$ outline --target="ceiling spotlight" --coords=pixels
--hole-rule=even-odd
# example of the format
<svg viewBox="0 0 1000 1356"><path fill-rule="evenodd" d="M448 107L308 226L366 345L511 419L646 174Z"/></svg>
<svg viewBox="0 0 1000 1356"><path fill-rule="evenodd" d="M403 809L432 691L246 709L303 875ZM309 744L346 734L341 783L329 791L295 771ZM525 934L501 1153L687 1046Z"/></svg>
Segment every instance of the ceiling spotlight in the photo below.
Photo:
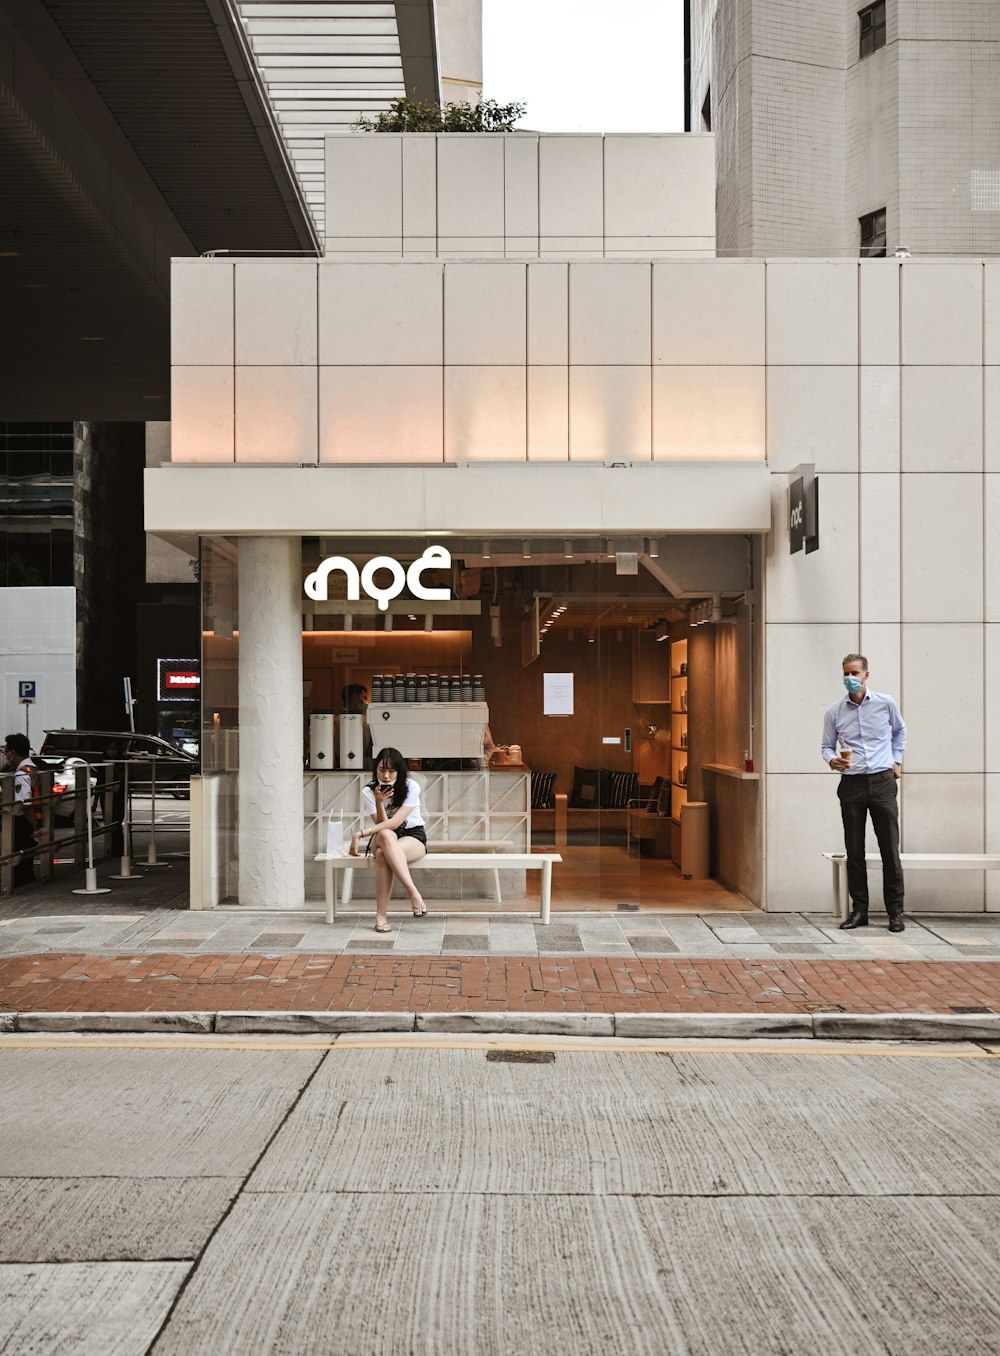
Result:
<svg viewBox="0 0 1000 1356"><path fill-rule="evenodd" d="M595 643L596 637L596 633L594 629L590 629L587 634L587 638L588 642L592 644Z"/></svg>
<svg viewBox="0 0 1000 1356"><path fill-rule="evenodd" d="M531 543L526 539L522 539L522 559L531 559Z"/></svg>
<svg viewBox="0 0 1000 1356"><path fill-rule="evenodd" d="M573 547L571 539L564 539L563 548L564 546L564 559L573 559Z"/></svg>
<svg viewBox="0 0 1000 1356"><path fill-rule="evenodd" d="M658 558L658 540L654 538L649 538L649 547L648 554L651 559L655 559Z"/></svg>
<svg viewBox="0 0 1000 1356"><path fill-rule="evenodd" d="M482 543L482 548L481 555L484 560L491 560L491 545L489 541L484 540Z"/></svg>
<svg viewBox="0 0 1000 1356"><path fill-rule="evenodd" d="M424 620L424 631L428 633L432 632L434 621L433 614L427 613Z"/></svg>
<svg viewBox="0 0 1000 1356"><path fill-rule="evenodd" d="M388 609L384 615L384 632L390 632L393 630L393 615Z"/></svg>
<svg viewBox="0 0 1000 1356"><path fill-rule="evenodd" d="M344 623L343 628L345 632L350 632L353 628L353 615L349 613L344 615Z"/></svg>
<svg viewBox="0 0 1000 1356"><path fill-rule="evenodd" d="M608 539L606 545L606 554L610 557L615 557L616 553L616 547L614 539Z"/></svg>

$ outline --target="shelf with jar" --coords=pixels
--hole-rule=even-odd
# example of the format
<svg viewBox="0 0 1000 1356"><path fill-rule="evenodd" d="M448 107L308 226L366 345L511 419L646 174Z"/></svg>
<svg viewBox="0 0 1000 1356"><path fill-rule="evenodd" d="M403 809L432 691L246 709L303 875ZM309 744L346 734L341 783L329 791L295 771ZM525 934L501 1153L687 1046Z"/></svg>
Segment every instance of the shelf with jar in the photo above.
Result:
<svg viewBox="0 0 1000 1356"><path fill-rule="evenodd" d="M681 809L687 800L688 762L688 643L686 638L670 642L671 776L671 818L679 824Z"/></svg>

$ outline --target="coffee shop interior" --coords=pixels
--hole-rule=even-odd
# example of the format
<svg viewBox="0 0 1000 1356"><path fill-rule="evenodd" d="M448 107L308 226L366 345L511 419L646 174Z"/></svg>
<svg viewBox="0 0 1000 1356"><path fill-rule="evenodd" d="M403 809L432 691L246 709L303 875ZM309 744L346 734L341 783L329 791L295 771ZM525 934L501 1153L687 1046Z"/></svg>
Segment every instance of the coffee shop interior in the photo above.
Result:
<svg viewBox="0 0 1000 1356"><path fill-rule="evenodd" d="M738 534L662 536L474 539L435 536L450 556L450 567L425 569L421 583L441 596L424 600L405 585L394 598L350 597L348 573L331 569L322 601L303 596L303 758L307 836L307 889L323 893L309 859L331 817L353 828L361 819L360 791L380 747L398 746L417 775L429 839L561 853L553 878L554 909L732 911L760 903L762 815L757 755L760 712L759 539ZM216 626L210 612L228 595L235 605L238 555L217 542L203 547L205 708L206 748L235 725L238 618ZM431 895L446 909L530 909L537 873L500 872L496 891L472 871L442 873ZM407 567L432 543L421 537L302 539L303 580L331 557L363 564L384 555ZM376 588L390 585L389 573L374 576Z"/></svg>

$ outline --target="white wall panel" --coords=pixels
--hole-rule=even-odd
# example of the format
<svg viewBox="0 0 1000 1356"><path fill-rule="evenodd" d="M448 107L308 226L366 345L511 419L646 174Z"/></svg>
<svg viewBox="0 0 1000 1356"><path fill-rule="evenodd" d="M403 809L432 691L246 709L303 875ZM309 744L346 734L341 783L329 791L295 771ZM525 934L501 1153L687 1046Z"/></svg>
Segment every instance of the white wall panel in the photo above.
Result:
<svg viewBox="0 0 1000 1356"><path fill-rule="evenodd" d="M765 265L758 261L663 261L653 265L653 362L658 364L753 365L763 364L765 343L764 316L764 291Z"/></svg>
<svg viewBox="0 0 1000 1356"><path fill-rule="evenodd" d="M435 250L438 230L437 219L437 172L436 139L422 134L403 134L401 138L402 167L402 236L411 241L420 239L430 245L431 252Z"/></svg>
<svg viewBox="0 0 1000 1356"><path fill-rule="evenodd" d="M947 622L981 621L983 617L983 480L979 475L903 475L902 480L902 618L909 622Z"/></svg>
<svg viewBox="0 0 1000 1356"><path fill-rule="evenodd" d="M320 369L320 462L325 463L438 463L442 462L443 413L442 368L424 366L362 367L339 366Z"/></svg>
<svg viewBox="0 0 1000 1356"><path fill-rule="evenodd" d="M392 133L375 136L328 137L325 141L326 191L325 212L327 238L347 237L395 239L398 249L402 232L402 138Z"/></svg>
<svg viewBox="0 0 1000 1356"><path fill-rule="evenodd" d="M857 263L818 262L768 262L767 267L767 361L778 364L856 364L858 360L858 284Z"/></svg>
<svg viewBox="0 0 1000 1356"><path fill-rule="evenodd" d="M76 590L71 586L17 586L0 588L0 634L3 638L3 652L0 656L0 716L4 731L27 732L33 748L39 748L45 729L76 727ZM33 679L36 683L36 702L30 709L29 729L25 730L26 708L19 701L19 682Z"/></svg>
<svg viewBox="0 0 1000 1356"><path fill-rule="evenodd" d="M570 359L572 364L649 364L651 360L650 333L651 279L649 263L571 263L569 273Z"/></svg>
<svg viewBox="0 0 1000 1356"><path fill-rule="evenodd" d="M985 766L988 773L1000 774L1000 624L993 623L984 626L984 677L985 689L984 712L985 736Z"/></svg>
<svg viewBox="0 0 1000 1356"><path fill-rule="evenodd" d="M235 351L237 364L276 365L314 365L317 360L317 264L311 261L255 262L243 264L236 270L235 291Z"/></svg>
<svg viewBox="0 0 1000 1356"><path fill-rule="evenodd" d="M824 711L844 695L841 658L857 648L858 626L842 624L781 625L769 621L766 628L765 683L767 754L764 766L769 773L811 773L832 777L821 755Z"/></svg>
<svg viewBox="0 0 1000 1356"><path fill-rule="evenodd" d="M532 364L567 364L569 348L568 326L569 288L569 265L565 263L540 263L529 264L527 272L528 362Z"/></svg>
<svg viewBox="0 0 1000 1356"><path fill-rule="evenodd" d="M234 371L232 367L176 366L172 369L171 460L175 462L219 462L232 461L234 457Z"/></svg>
<svg viewBox="0 0 1000 1356"><path fill-rule="evenodd" d="M984 363L991 365L1000 364L1000 261L986 259L984 266Z"/></svg>
<svg viewBox="0 0 1000 1356"><path fill-rule="evenodd" d="M898 366L862 366L860 370L860 464L862 472L898 472L900 467L900 370Z"/></svg>
<svg viewBox="0 0 1000 1356"><path fill-rule="evenodd" d="M504 137L505 232L509 251L512 242L520 239L522 248L529 248L532 240L536 254L539 223L538 180L538 137L525 134L514 137Z"/></svg>
<svg viewBox="0 0 1000 1356"><path fill-rule="evenodd" d="M651 371L650 367L576 366L570 369L570 459L575 461L606 460L651 460Z"/></svg>
<svg viewBox="0 0 1000 1356"><path fill-rule="evenodd" d="M964 263L921 262L907 264L902 270L902 360L904 364L963 365L981 364L983 349L983 321L982 268Z"/></svg>
<svg viewBox="0 0 1000 1356"><path fill-rule="evenodd" d="M996 773L985 776L985 831L984 850L991 853L1000 852L1000 774ZM985 905L987 912L1000 912L1000 872L985 873Z"/></svg>
<svg viewBox="0 0 1000 1356"><path fill-rule="evenodd" d="M444 314L445 362L449 364L524 364L526 360L526 268L513 262L477 263L445 264Z"/></svg>
<svg viewBox="0 0 1000 1356"><path fill-rule="evenodd" d="M439 264L321 264L319 288L320 316L320 360L321 364L387 365L441 364L443 355L443 266Z"/></svg>
<svg viewBox="0 0 1000 1356"><path fill-rule="evenodd" d="M900 266L895 260L866 260L860 262L860 318L860 361L864 364L887 365L900 363L900 319L899 314Z"/></svg>
<svg viewBox="0 0 1000 1356"><path fill-rule="evenodd" d="M317 368L313 367L279 367L241 366L236 369L236 462L243 463L315 464L317 460L318 430Z"/></svg>
<svg viewBox="0 0 1000 1356"><path fill-rule="evenodd" d="M861 615L865 622L898 622L900 618L901 569L900 558L900 484L898 475L884 474L867 474L860 477L861 519L860 544ZM825 515L821 507L821 522L825 528ZM824 492L829 481L823 480Z"/></svg>
<svg viewBox="0 0 1000 1356"><path fill-rule="evenodd" d="M766 823L765 904L769 912L813 912L829 915L832 910L831 864L821 856L823 851L843 851L843 833L836 791L837 777L825 770L820 759L820 772L808 775L767 775L766 780L767 808Z"/></svg>
<svg viewBox="0 0 1000 1356"><path fill-rule="evenodd" d="M504 232L504 153L503 138L471 133L441 135L437 139L438 235L442 238L477 237L499 238L501 251Z"/></svg>
<svg viewBox="0 0 1000 1356"><path fill-rule="evenodd" d="M987 622L1000 622L1000 474L987 474L982 478L983 492L983 512L984 548L983 563L984 585L984 617Z"/></svg>
<svg viewBox="0 0 1000 1356"><path fill-rule="evenodd" d="M902 640L903 664L902 714L907 724L908 738L905 765L908 772L982 772L985 758L983 715L984 693L984 634L982 626L955 623L928 625L904 624Z"/></svg>
<svg viewBox="0 0 1000 1356"><path fill-rule="evenodd" d="M607 236L646 236L652 244L669 236L715 236L715 189L714 156L706 151L707 137L688 134L656 136L612 135L604 137L605 219Z"/></svg>
<svg viewBox="0 0 1000 1356"><path fill-rule="evenodd" d="M871 675L870 684L874 690L892 695L900 702L902 690L902 629L900 625L873 623L863 620L859 650L868 660ZM906 715L904 710L903 715L905 721Z"/></svg>
<svg viewBox="0 0 1000 1356"><path fill-rule="evenodd" d="M985 435L984 458L984 469L988 472L1000 472L1000 367L986 367L983 372L984 380L984 429Z"/></svg>
<svg viewBox="0 0 1000 1356"><path fill-rule="evenodd" d="M858 466L858 376L855 367L781 366L767 369L767 440L768 460L773 470L790 470L804 461L814 463L818 472L856 471Z"/></svg>
<svg viewBox="0 0 1000 1356"><path fill-rule="evenodd" d="M527 371L528 410L527 443L529 461L566 461L568 457L569 402L568 389L568 367L530 366Z"/></svg>
<svg viewBox="0 0 1000 1356"><path fill-rule="evenodd" d="M526 373L524 367L450 367L445 369L444 384L445 397L444 442L446 461L513 461L526 459Z"/></svg>
<svg viewBox="0 0 1000 1356"><path fill-rule="evenodd" d="M978 367L923 366L902 368L902 434L901 461L903 471L977 471L983 468L982 370Z"/></svg>
<svg viewBox="0 0 1000 1356"><path fill-rule="evenodd" d="M176 365L232 365L234 358L234 265L220 260L179 260L173 260L171 272L171 362Z"/></svg>
<svg viewBox="0 0 1000 1356"><path fill-rule="evenodd" d="M786 476L772 475L772 531L768 546L767 616L770 623L851 623L856 628L858 620L858 496L856 477L843 475L824 475L820 489L820 548L818 552L790 554L788 542L788 490Z"/></svg>
<svg viewBox="0 0 1000 1356"><path fill-rule="evenodd" d="M733 461L747 459L765 460L765 384L763 367L716 366L712 367L657 366L653 368L653 457L657 459Z"/></svg>
<svg viewBox="0 0 1000 1356"><path fill-rule="evenodd" d="M902 838L902 850L912 852L980 852L984 851L985 779L982 775L925 775L906 770L900 786L905 811ZM916 911L953 912L982 910L984 905L983 873L967 871L915 871L907 873L904 866L906 909Z"/></svg>
<svg viewBox="0 0 1000 1356"><path fill-rule="evenodd" d="M539 143L539 219L542 238L547 238L546 248L557 249L562 237L582 248L587 237L599 248L603 237L603 144L601 136L568 135L542 137Z"/></svg>

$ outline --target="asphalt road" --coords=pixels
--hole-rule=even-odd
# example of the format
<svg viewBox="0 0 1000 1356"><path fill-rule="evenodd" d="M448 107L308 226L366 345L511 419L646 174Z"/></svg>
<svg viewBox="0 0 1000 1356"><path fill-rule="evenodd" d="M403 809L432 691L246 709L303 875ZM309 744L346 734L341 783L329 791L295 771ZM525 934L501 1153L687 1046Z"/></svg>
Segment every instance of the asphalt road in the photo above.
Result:
<svg viewBox="0 0 1000 1356"><path fill-rule="evenodd" d="M58 1037L0 1037L0 1353L11 1354L255 1353L454 1356L669 1353L837 1356L992 1356L1000 1347L1000 1054L975 1046L838 1046L831 1042L715 1043L378 1036L323 1038Z"/></svg>

